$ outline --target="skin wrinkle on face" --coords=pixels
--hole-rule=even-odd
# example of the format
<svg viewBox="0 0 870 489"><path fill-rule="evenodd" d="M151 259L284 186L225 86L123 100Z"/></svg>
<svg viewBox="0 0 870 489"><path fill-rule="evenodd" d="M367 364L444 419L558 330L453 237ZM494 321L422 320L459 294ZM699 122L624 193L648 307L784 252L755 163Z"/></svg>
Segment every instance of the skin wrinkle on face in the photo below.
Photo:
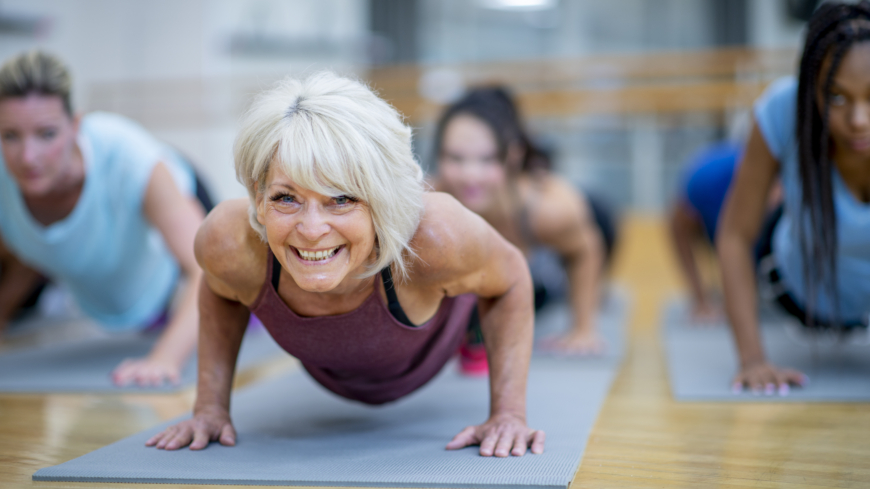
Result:
<svg viewBox="0 0 870 489"><path fill-rule="evenodd" d="M64 110L61 97L32 94L25 97L17 97L0 100L0 138L4 160L8 170L15 179L24 197L36 198L81 185L84 178L83 166L75 142L79 125L79 117L70 117Z"/></svg>
<svg viewBox="0 0 870 489"><path fill-rule="evenodd" d="M366 271L366 267L376 259L375 242L376 233L369 208L364 202L349 200L342 205L336 201L336 197L326 196L294 184L291 179L273 165L267 176L265 193L259 194L258 221L266 227L269 246L284 269L301 289L310 292L335 294L339 295L359 290L361 283L357 277ZM297 250L314 251L326 251L341 246L341 250L323 263L306 261L297 254ZM372 283L374 279L368 278L363 283Z"/></svg>
<svg viewBox="0 0 870 489"><path fill-rule="evenodd" d="M504 165L498 158L498 147L495 134L486 123L471 115L461 114L451 119L445 129L440 154L439 171L448 192L456 196L463 205L476 213L485 214L495 203L497 191L507 184L507 172Z"/></svg>

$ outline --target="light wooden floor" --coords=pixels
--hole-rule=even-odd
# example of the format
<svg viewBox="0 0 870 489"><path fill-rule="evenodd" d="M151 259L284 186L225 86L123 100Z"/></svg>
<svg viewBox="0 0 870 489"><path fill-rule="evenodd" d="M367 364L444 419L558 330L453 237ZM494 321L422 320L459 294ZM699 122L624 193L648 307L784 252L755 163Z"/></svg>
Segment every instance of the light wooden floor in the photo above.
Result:
<svg viewBox="0 0 870 489"><path fill-rule="evenodd" d="M631 288L634 295L629 352L626 361L602 410L572 488L681 487L870 487L870 406L858 404L764 404L676 403L670 398L657 331L662 300L680 288L660 219L633 217L628 220L614 273L617 280ZM29 479L35 470L71 459L187 411L193 402L192 392L166 396L26 395L0 395L0 487L81 488L95 484L35 483ZM278 361L240 379L241 385L294 367L292 361ZM137 484L105 484L96 487L145 487ZM172 485L149 486L166 489Z"/></svg>

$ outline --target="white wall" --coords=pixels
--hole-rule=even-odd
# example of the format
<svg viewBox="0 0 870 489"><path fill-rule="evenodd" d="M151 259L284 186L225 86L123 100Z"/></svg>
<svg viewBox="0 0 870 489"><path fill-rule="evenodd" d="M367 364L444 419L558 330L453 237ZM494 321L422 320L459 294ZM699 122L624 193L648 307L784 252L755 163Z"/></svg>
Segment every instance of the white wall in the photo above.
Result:
<svg viewBox="0 0 870 489"><path fill-rule="evenodd" d="M192 157L219 199L244 195L243 189L233 180L231 151L236 121L253 93L289 73L303 73L324 67L352 73L364 63L368 24L368 2L359 0L78 0L2 0L0 13L48 18L50 27L42 37L0 35L0 59L5 59L23 50L38 47L54 52L68 62L74 77L74 102L79 110L111 110L130 116ZM229 42L233 35L257 40L271 51L230 53Z"/></svg>
<svg viewBox="0 0 870 489"><path fill-rule="evenodd" d="M747 7L748 24L747 28L750 45L761 48L789 48L801 49L803 40L804 24L788 17L784 0L749 0Z"/></svg>

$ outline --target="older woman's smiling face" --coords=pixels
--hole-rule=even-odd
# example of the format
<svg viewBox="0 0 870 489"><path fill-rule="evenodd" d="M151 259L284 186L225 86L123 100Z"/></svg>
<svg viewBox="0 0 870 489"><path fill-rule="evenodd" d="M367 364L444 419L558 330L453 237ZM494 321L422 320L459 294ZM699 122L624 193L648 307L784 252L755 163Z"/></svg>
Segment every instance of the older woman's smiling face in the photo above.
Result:
<svg viewBox="0 0 870 489"><path fill-rule="evenodd" d="M258 221L265 226L269 247L299 287L309 292L343 292L341 285L349 284L360 274L366 271L366 265L375 260L375 230L369 208L365 203L350 196L333 197L320 194L295 183L276 165L271 165L266 181L265 191L259 198Z"/></svg>

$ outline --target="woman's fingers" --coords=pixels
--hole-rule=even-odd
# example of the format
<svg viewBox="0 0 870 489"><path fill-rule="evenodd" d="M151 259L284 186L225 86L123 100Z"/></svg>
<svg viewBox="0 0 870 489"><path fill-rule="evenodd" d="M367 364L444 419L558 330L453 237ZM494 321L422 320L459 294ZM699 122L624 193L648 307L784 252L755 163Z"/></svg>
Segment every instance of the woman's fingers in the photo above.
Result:
<svg viewBox="0 0 870 489"><path fill-rule="evenodd" d="M146 358L141 359L126 359L118 366L112 374L112 379L116 385L123 386L134 384L142 387L159 386L167 382L177 385L180 381L180 370L174 366L156 361Z"/></svg>
<svg viewBox="0 0 870 489"><path fill-rule="evenodd" d="M789 369L780 370L781 378L782 382L780 382L781 386L783 383L787 386L790 384L800 386L805 386L808 382L807 376L800 372L795 370Z"/></svg>
<svg viewBox="0 0 870 489"><path fill-rule="evenodd" d="M479 452L481 456L489 457L493 455L495 451L496 445L499 438L498 433L493 430L488 430L484 435L483 439L480 443L480 447Z"/></svg>
<svg viewBox="0 0 870 489"><path fill-rule="evenodd" d="M458 434L447 444L446 449L453 450L463 448L477 443L476 431L474 426L468 426Z"/></svg>
<svg viewBox="0 0 870 489"><path fill-rule="evenodd" d="M146 446L154 446L159 445L159 443L169 436L169 433L173 432L176 427L173 426L153 436L146 441Z"/></svg>
<svg viewBox="0 0 870 489"><path fill-rule="evenodd" d="M523 456L531 445L532 452L536 454L543 453L544 449L545 434L541 431L532 430L527 427L524 421L513 420L508 422L491 420L483 425L467 427L461 432L447 445L447 449L456 449L471 445L480 444L479 451L481 456L489 457L494 456L498 457Z"/></svg>
<svg viewBox="0 0 870 489"><path fill-rule="evenodd" d="M222 445L227 446L234 446L236 438L236 433L233 426L228 423L222 429L220 434L219 441Z"/></svg>
<svg viewBox="0 0 870 489"><path fill-rule="evenodd" d="M536 430L533 434L532 438L531 447L531 452L534 454L542 454L544 450L545 440L546 436L544 431Z"/></svg>
<svg viewBox="0 0 870 489"><path fill-rule="evenodd" d="M511 430L499 434L495 434L494 438L496 438L495 447L492 453L497 457L506 457L510 456L513 447L517 441L517 433Z"/></svg>
<svg viewBox="0 0 870 489"><path fill-rule="evenodd" d="M747 368L740 372L734 379L732 383L732 392L739 393L746 387L755 395L788 395L791 385L803 386L806 381L806 376L797 371L789 369L779 369L768 364L764 364Z"/></svg>
<svg viewBox="0 0 870 489"><path fill-rule="evenodd" d="M200 450L206 447L210 442L212 437L205 427L198 426L193 429L193 438L190 444L190 450Z"/></svg>
<svg viewBox="0 0 870 489"><path fill-rule="evenodd" d="M513 444L513 448L510 453L511 455L516 456L522 456L526 453L528 444L528 437L523 434L518 434L514 439Z"/></svg>

